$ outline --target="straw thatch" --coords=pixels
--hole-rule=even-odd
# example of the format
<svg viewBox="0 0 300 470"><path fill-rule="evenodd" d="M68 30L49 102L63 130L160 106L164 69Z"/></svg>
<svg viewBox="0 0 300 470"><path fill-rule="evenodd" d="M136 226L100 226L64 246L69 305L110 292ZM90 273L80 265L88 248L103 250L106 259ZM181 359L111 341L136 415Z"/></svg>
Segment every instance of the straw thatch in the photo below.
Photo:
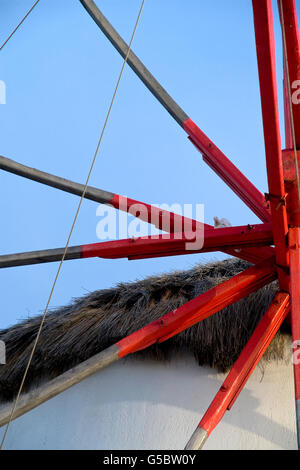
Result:
<svg viewBox="0 0 300 470"><path fill-rule="evenodd" d="M197 266L191 270L153 277L137 282L120 284L114 288L96 291L74 301L68 306L54 310L48 314L40 339L25 385L25 390L42 381L51 379L145 325L248 267L248 263L235 259ZM146 357L150 355L158 359L167 359L175 351L181 352L187 351L193 354L200 365L207 365L225 372L235 361L255 327L269 305L278 286L274 283L266 287L183 332L177 336L161 344L153 346L146 351L137 354ZM5 341L7 350L7 364L0 367L0 400L4 401L9 400L14 396L22 378L41 319L37 316L26 320L10 328L0 331L0 339ZM286 333L280 332L268 349L268 358L281 359L284 353Z"/></svg>

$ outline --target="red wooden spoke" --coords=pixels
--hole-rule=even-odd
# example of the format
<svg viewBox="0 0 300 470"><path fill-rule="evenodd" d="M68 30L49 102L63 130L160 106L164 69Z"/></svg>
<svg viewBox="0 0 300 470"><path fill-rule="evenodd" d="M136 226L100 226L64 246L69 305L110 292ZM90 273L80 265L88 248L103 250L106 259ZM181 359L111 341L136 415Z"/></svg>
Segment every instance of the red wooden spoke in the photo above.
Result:
<svg viewBox="0 0 300 470"><path fill-rule="evenodd" d="M159 229L168 232L182 232L185 226L191 228L188 230L195 230L203 228L203 226L210 227L210 226L201 222L158 208L152 205L129 198L115 194L109 203L117 209L128 213L148 223L152 224Z"/></svg>
<svg viewBox="0 0 300 470"><path fill-rule="evenodd" d="M291 305L291 322L292 328L293 350L294 381L295 385L295 394L296 408L297 426L298 446L300 449L300 288L299 290L300 282L300 227L289 228L290 265Z"/></svg>
<svg viewBox="0 0 300 470"><path fill-rule="evenodd" d="M229 305L246 296L273 281L276 277L276 270L274 264L274 258L264 261L248 269L228 280L220 284L178 308L172 311L141 329L118 342L117 344L120 350L119 357L123 357L129 354L147 347L157 342L162 342L191 326L205 319Z"/></svg>
<svg viewBox="0 0 300 470"><path fill-rule="evenodd" d="M260 322L225 380L188 443L186 449L191 450L200 449L203 445L211 433L223 417L227 410L230 410L241 391L278 330L283 321L288 313L290 307L289 302L289 294L282 292L276 295L270 307Z"/></svg>
<svg viewBox="0 0 300 470"><path fill-rule="evenodd" d="M181 232L187 227L191 227L192 230L213 229L213 226L175 214L165 210L157 208L149 204L131 199L126 197L115 194L109 202L112 205L117 209L127 212L146 222L153 224L158 228L167 232ZM273 248L269 247L264 247L254 246L246 248L240 248L237 250L229 245L228 247L221 250L225 253L253 263L259 262L273 255ZM173 256L172 253L165 252L160 254L151 253L149 256L136 254L128 256L130 260L139 259L152 258L160 256ZM188 251L184 250L183 254L188 254Z"/></svg>
<svg viewBox="0 0 300 470"><path fill-rule="evenodd" d="M229 246L233 248L250 247L253 245L257 246L271 245L273 240L271 224L261 224L259 225L221 228L217 229L205 228L203 240L199 238L197 243L198 232L168 234L151 237L142 237L135 239L118 240L111 242L105 242L87 245L82 245L82 258L94 257L109 258L115 258L132 257L137 256L141 258L150 254L184 254L224 250ZM189 247L188 244L194 245L194 249Z"/></svg>
<svg viewBox="0 0 300 470"><path fill-rule="evenodd" d="M127 212L144 221L154 225L161 230L171 233L176 232L181 232L189 228L193 231L200 230L206 230L208 234L209 229L214 229L213 226L179 215L143 202L137 201L133 199L115 194L109 202L112 205L117 209ZM273 255L273 249L270 247L250 246L246 248L242 248L240 247L238 251L229 244L227 247L221 250L222 251L230 255L255 263L259 262ZM130 259L141 259L140 255L135 254L130 255ZM145 258L156 257L157 255L152 253L151 255L142 257ZM170 256L173 254L163 254L163 251L160 256ZM266 243L261 244L266 246ZM187 254L186 249L184 254Z"/></svg>
<svg viewBox="0 0 300 470"><path fill-rule="evenodd" d="M284 269L288 267L288 251L286 242L286 238L288 229L285 202L285 191L283 177L279 120L276 81L275 48L272 7L272 0L252 0L253 7L257 54L260 84L261 98L264 132L268 181L269 187L274 239L276 254L276 261L278 265ZM279 280L283 288L287 289L286 284L283 286L282 274L279 271Z"/></svg>
<svg viewBox="0 0 300 470"><path fill-rule="evenodd" d="M283 85L283 89L284 109L285 131L285 145L286 149L292 149L293 147L292 127L290 111L289 98L289 94L288 96L289 91L288 89L287 72L285 65L283 73L284 74Z"/></svg>
<svg viewBox="0 0 300 470"><path fill-rule="evenodd" d="M281 20L282 28L284 28L286 42L288 69L290 86L290 90L285 89L292 95L292 108L295 136L296 144L296 148L300 150L300 42L298 24L296 6L295 0L284 0L281 2L278 0L278 3ZM288 130L288 139L287 144L289 149L293 147L290 133ZM290 109L287 110L288 117L288 121L290 121ZM281 3L282 7L283 19L281 16ZM288 126L289 122L286 122L286 126ZM286 68L284 73L287 73ZM287 96L286 99L288 101Z"/></svg>
<svg viewBox="0 0 300 470"><path fill-rule="evenodd" d="M233 252L237 251L237 255L244 251L244 247L253 247L257 251L259 246L263 246L265 258L273 256L274 251L269 245L273 243L273 238L271 224L261 224L259 225L221 228L217 229L205 227L204 232L195 232L175 233L135 238L68 247L65 256L65 260L70 260L95 257L111 259L123 258L136 259L140 259L161 256L173 256L215 251L226 250L228 246ZM4 268L59 261L61 260L65 251L64 247L56 249L44 250L0 256L0 268Z"/></svg>
<svg viewBox="0 0 300 470"><path fill-rule="evenodd" d="M183 127L189 135L189 137L196 147L203 155L203 159L222 179L240 198L263 222L269 222L271 218L264 196L220 150L199 128L191 119L189 119L183 123Z"/></svg>
<svg viewBox="0 0 300 470"><path fill-rule="evenodd" d="M273 247L269 246L262 247L236 248L230 250L224 249L220 250L224 253L227 253L236 257L254 264L258 263L264 259L269 258L275 255L275 251ZM185 250L187 251L171 252L167 252L157 254L155 253L140 256L138 255L134 255L128 256L128 260L148 259L160 257L165 257L196 253L191 251Z"/></svg>

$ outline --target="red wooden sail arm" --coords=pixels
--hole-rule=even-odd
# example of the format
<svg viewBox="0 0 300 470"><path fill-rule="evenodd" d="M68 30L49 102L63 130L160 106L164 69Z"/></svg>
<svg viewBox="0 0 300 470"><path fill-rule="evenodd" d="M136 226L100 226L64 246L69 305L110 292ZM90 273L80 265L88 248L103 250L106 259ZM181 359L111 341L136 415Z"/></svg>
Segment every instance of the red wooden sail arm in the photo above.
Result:
<svg viewBox="0 0 300 470"><path fill-rule="evenodd" d="M68 247L65 256L65 260L96 257L108 259L116 259L120 258L139 259L160 256L170 256L209 252L229 249L238 251L246 247L248 248L262 246L266 247L266 253L273 254L273 249L268 246L273 243L272 229L270 224L259 224L250 226L230 227L215 229L205 227L203 234L198 232L176 233L135 238ZM44 250L5 255L0 256L0 268L3 268L51 262L60 261L64 254L64 248Z"/></svg>
<svg viewBox="0 0 300 470"><path fill-rule="evenodd" d="M191 119L184 122L184 128L188 134L189 138L198 150L202 153L204 162L208 164L218 175L247 206L256 214L258 218L264 222L269 222L271 219L271 215L264 195L257 190L257 189L243 174L200 129Z"/></svg>
<svg viewBox="0 0 300 470"><path fill-rule="evenodd" d="M274 280L276 276L273 258L246 270L229 280L211 289L205 293L160 318L128 336L59 376L21 396L14 411L13 420L71 387L123 357L152 345L157 342L161 342L174 335L177 331L185 329L187 324L193 325L212 315L221 309ZM11 405L0 408L0 427L9 422L11 415Z"/></svg>
<svg viewBox="0 0 300 470"><path fill-rule="evenodd" d="M129 354L145 348L157 342L162 342L174 336L189 327L205 319L229 305L237 301L273 281L276 277L276 271L273 257L260 263L248 269L226 281L218 285L201 295L165 315L164 316L116 343L119 349L118 357L123 357Z"/></svg>
<svg viewBox="0 0 300 470"><path fill-rule="evenodd" d="M194 232L183 234L178 233L167 235L160 235L152 237L142 237L135 239L123 240L119 240L112 242L97 243L93 245L86 245L82 247L82 258L97 256L104 258L117 258L126 257L132 259L137 255L140 259L148 255L179 254L190 254L204 252L218 251L225 249L229 246L234 249L238 249L244 247L259 246L263 246L272 244L272 230L270 224L258 224L260 225L221 228L217 229L205 228L202 241L201 236Z"/></svg>
<svg viewBox="0 0 300 470"><path fill-rule="evenodd" d="M248 342L215 397L186 446L187 450L197 450L202 448L208 437L220 421L226 412L230 410L241 391L278 330L290 309L289 294L280 291L275 297L271 305L254 331Z"/></svg>

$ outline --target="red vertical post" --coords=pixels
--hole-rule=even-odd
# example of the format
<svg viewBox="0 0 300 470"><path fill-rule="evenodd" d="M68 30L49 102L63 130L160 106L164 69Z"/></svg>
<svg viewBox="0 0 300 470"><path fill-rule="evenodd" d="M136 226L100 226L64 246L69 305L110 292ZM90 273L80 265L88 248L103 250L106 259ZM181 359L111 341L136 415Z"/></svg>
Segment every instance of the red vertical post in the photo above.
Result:
<svg viewBox="0 0 300 470"><path fill-rule="evenodd" d="M287 216L285 204L285 192L283 176L280 133L276 76L275 49L275 44L273 20L272 5L272 0L252 0L253 6L255 33L260 86L264 133L268 182L272 217L274 241L276 252L276 261L279 268L279 280L281 287L286 291L288 287L284 273L289 264L288 255L288 250L286 239L288 231Z"/></svg>
<svg viewBox="0 0 300 470"><path fill-rule="evenodd" d="M298 448L300 448L300 286L300 227L294 227L289 229L290 268L290 279L291 301L291 322L292 328L293 350L294 383L295 387L295 396L296 410L297 428Z"/></svg>
<svg viewBox="0 0 300 470"><path fill-rule="evenodd" d="M289 79L289 90L287 82L287 91L291 94L292 100L292 110L295 136L296 148L300 150L300 46L299 31L297 17L296 5L295 0L278 0L278 5L281 19L281 23L284 34L284 51L286 45L286 73L288 73Z"/></svg>
<svg viewBox="0 0 300 470"><path fill-rule="evenodd" d="M289 98L289 92L288 83L287 70L285 66L284 67L283 75L284 73L283 85L283 89L284 109L285 131L285 145L286 149L292 149L293 147L292 127L290 111Z"/></svg>
<svg viewBox="0 0 300 470"><path fill-rule="evenodd" d="M285 177L286 187L289 193L288 198L289 247L290 259L290 281L291 307L291 320L293 344L293 359L297 428L298 448L300 448L300 287L300 205L298 183L298 171L296 171L296 158L299 163L300 135L300 45L299 32L295 0L278 0L278 4L283 35L283 39L285 83L285 120L287 139L286 143L289 148L293 149L293 155L289 156L287 151L285 157L287 165L290 159L290 166L293 170L290 179L288 173Z"/></svg>

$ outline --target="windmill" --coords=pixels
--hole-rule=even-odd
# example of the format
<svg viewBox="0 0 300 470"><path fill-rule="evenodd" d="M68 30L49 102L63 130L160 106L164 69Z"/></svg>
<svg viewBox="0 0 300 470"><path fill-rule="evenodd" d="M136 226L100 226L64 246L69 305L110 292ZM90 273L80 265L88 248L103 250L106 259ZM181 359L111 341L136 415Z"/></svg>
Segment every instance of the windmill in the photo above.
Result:
<svg viewBox="0 0 300 470"><path fill-rule="evenodd" d="M294 372L298 446L300 446L300 365L297 360L300 344L300 195L299 165L300 131L300 109L294 95L300 83L300 45L295 0L278 0L282 30L284 57L284 89L286 149L281 149L275 63L275 46L273 26L272 0L252 0L265 142L266 163L268 178L268 193L262 194L201 130L167 93L109 23L92 0L80 0L87 12L143 83L188 135L190 140L203 156L203 159L258 217L262 224L215 228L122 196L83 185L27 167L4 157L0 157L0 168L18 175L103 204L109 204L117 209L131 213L143 220L154 224L160 229L171 233L167 239L162 236L132 239L0 256L0 268L90 257L141 259L216 251L221 251L251 262L253 266L151 323L53 380L19 399L12 414L10 406L0 411L0 426L23 414L113 362L130 354L166 340L277 279L279 288L271 304L188 442L186 449L200 449L226 412L230 410L242 389L284 320L289 314L292 327L294 362ZM205 235L203 245L197 249L187 249L187 242L195 241L200 233ZM186 222L191 227L192 237L182 231L179 238L178 233Z"/></svg>

